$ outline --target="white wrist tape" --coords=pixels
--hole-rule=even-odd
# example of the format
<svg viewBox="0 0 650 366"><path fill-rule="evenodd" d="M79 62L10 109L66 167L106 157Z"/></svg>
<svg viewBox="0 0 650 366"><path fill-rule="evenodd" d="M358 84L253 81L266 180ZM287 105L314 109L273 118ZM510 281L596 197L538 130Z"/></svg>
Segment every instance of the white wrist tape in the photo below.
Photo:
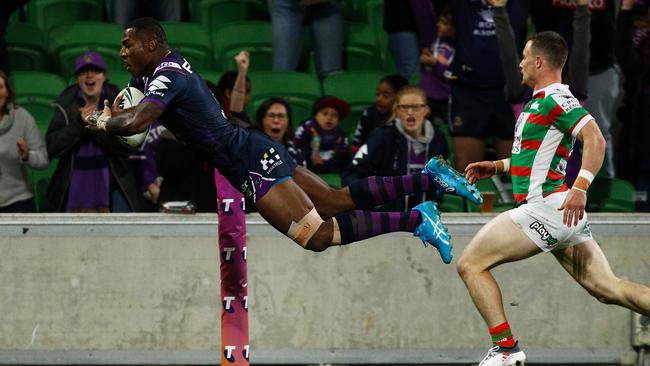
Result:
<svg viewBox="0 0 650 366"><path fill-rule="evenodd" d="M594 178L594 174L589 171L585 169L581 169L579 172L578 177L582 177L586 179L591 184Z"/></svg>
<svg viewBox="0 0 650 366"><path fill-rule="evenodd" d="M503 162L504 166L503 171L504 173L508 173L510 168L510 159L506 159L508 158L500 160Z"/></svg>

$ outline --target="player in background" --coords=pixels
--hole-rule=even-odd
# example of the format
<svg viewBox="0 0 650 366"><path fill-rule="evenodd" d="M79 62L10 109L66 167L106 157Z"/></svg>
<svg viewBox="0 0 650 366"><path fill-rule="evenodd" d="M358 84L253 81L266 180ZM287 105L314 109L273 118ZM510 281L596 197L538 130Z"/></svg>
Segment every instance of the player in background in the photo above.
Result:
<svg viewBox="0 0 650 366"><path fill-rule="evenodd" d="M233 186L252 199L258 211L271 225L307 250L321 251L335 245L342 245L390 232L403 231L411 232L438 249L444 262L449 263L452 259L450 236L440 221L436 203L426 202L407 212L371 212L354 209L370 209L403 196L418 192L456 193L479 205L482 199L478 190L463 177L437 159L431 159L421 174L393 177L369 177L340 190L332 189L315 174L302 167L298 167L282 145L274 141L261 131L243 129L227 120L222 110L200 77L180 54L169 49L165 33L159 23L150 17L133 20L124 30L120 54L134 78L130 84L143 90L146 95L139 105L123 111L105 104L103 113L87 115L88 128L103 130L111 134L128 135L143 131L157 119L180 140L212 161Z"/></svg>
<svg viewBox="0 0 650 366"><path fill-rule="evenodd" d="M645 315L650 315L650 287L616 277L598 244L592 237L585 210L587 191L592 180L602 165L605 149L605 141L594 119L570 92L567 85L561 84L561 73L567 57L567 44L561 36L553 32L541 32L531 37L525 47L520 65L524 83L534 89L533 98L525 106L517 121L511 158L497 161L485 161L469 164L465 170L469 182L487 178L497 173L510 173L517 207L494 218L480 230L465 249L456 266L476 307L487 324L494 345L480 364L485 366L504 365L524 365L526 358L513 335L506 319L500 289L489 270L501 264L521 260L543 252L551 252L563 268L596 299L607 304L616 304ZM583 143L582 168L572 188L568 189L564 181L564 171L571 147L576 138Z"/></svg>

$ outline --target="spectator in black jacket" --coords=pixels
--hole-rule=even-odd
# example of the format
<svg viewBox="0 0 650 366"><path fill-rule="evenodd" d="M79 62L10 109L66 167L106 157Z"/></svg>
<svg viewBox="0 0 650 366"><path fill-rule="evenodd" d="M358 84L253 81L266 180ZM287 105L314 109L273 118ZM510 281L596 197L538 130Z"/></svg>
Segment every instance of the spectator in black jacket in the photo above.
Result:
<svg viewBox="0 0 650 366"><path fill-rule="evenodd" d="M115 86L106 82L106 63L97 52L86 52L76 59L74 67L76 83L63 91L57 99L55 115L51 121L46 134L47 151L50 157L60 159L51 180L47 195L51 210L59 212L125 212L138 211L140 207L140 198L129 160L130 148L111 135L86 129L81 116L83 111L102 109L104 99L114 100L119 91Z"/></svg>
<svg viewBox="0 0 650 366"><path fill-rule="evenodd" d="M344 185L369 176L397 176L420 172L431 157L441 155L446 159L448 155L448 146L444 135L426 118L430 113L425 93L421 88L414 86L405 86L398 92L397 100L393 108L393 117L394 123L374 130L370 135L365 145L361 147L348 167L342 175L342 181ZM403 211L408 210L426 199L430 200L438 198L432 194L416 194L402 198L384 205L379 209L383 211Z"/></svg>

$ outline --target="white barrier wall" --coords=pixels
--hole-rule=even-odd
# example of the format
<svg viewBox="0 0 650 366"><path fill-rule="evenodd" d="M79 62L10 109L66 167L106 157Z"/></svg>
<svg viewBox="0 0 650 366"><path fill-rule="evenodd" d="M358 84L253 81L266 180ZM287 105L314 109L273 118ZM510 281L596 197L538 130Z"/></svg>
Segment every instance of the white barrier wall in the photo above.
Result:
<svg viewBox="0 0 650 366"><path fill-rule="evenodd" d="M0 363L41 363L85 360L79 363L114 363L127 358L132 364L144 359L150 363L168 351L181 363L217 363L219 348L219 256L216 240L216 215L175 216L173 215L0 215ZM275 231L254 214L248 221L249 303L251 356L254 363L310 363L321 357L353 363L412 361L441 362L469 362L490 347L489 336L453 266L443 264L434 248L424 248L417 239L405 234L387 235L319 253L307 252ZM631 362L631 311L599 303L575 283L549 254L494 270L501 284L506 310L515 334L535 358L578 358L602 362ZM592 229L617 274L650 285L650 215L591 215ZM475 231L491 216L447 214L443 218L452 232L456 259Z"/></svg>

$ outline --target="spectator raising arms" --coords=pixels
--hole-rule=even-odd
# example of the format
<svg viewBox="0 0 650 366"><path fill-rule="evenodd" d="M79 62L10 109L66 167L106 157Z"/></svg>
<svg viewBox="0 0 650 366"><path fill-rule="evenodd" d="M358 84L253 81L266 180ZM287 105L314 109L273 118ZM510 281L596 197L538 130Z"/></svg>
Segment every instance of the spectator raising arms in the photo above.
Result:
<svg viewBox="0 0 650 366"><path fill-rule="evenodd" d="M24 109L14 104L15 94L5 73L0 70L0 212L34 212L33 196L27 174L26 167L37 169L43 169L47 167L49 162L46 150L39 131L32 116Z"/></svg>
<svg viewBox="0 0 650 366"><path fill-rule="evenodd" d="M375 104L366 108L363 112L358 123L353 136L351 149L353 154L365 143L371 131L376 128L387 124L393 111L393 106L395 102L398 91L403 87L408 84L408 80L399 75L395 74L386 76L380 80L379 84L376 91Z"/></svg>
<svg viewBox="0 0 650 366"><path fill-rule="evenodd" d="M427 118L429 112L424 91L416 86L405 86L397 93L397 103L393 106L394 116L394 123L375 129L370 135L367 141L356 154L351 163L342 176L343 184L347 185L354 181L371 176L393 176L420 173L430 158L441 155L447 159L448 149L445 137ZM381 210L392 211L404 211L412 208L417 204L427 200L438 198L433 192L427 193L420 192L400 198L381 207Z"/></svg>
<svg viewBox="0 0 650 366"><path fill-rule="evenodd" d="M345 118L350 111L350 105L345 101L333 96L325 96L316 101L313 108L313 117L303 122L297 129L295 139L296 146L306 158L308 168L317 173L340 173L348 161L348 144L345 130L339 124L341 119Z"/></svg>
<svg viewBox="0 0 650 366"><path fill-rule="evenodd" d="M77 57L74 66L76 83L63 91L57 99L55 115L51 121L46 135L47 149L50 156L59 158L59 162L51 179L48 191L48 200L52 210L59 212L123 212L138 211L140 206L140 196L129 160L131 149L114 137L99 132L86 129L80 113L85 111L89 112L100 108L105 99L114 100L118 92L115 86L106 82L106 63L97 52L87 52Z"/></svg>

